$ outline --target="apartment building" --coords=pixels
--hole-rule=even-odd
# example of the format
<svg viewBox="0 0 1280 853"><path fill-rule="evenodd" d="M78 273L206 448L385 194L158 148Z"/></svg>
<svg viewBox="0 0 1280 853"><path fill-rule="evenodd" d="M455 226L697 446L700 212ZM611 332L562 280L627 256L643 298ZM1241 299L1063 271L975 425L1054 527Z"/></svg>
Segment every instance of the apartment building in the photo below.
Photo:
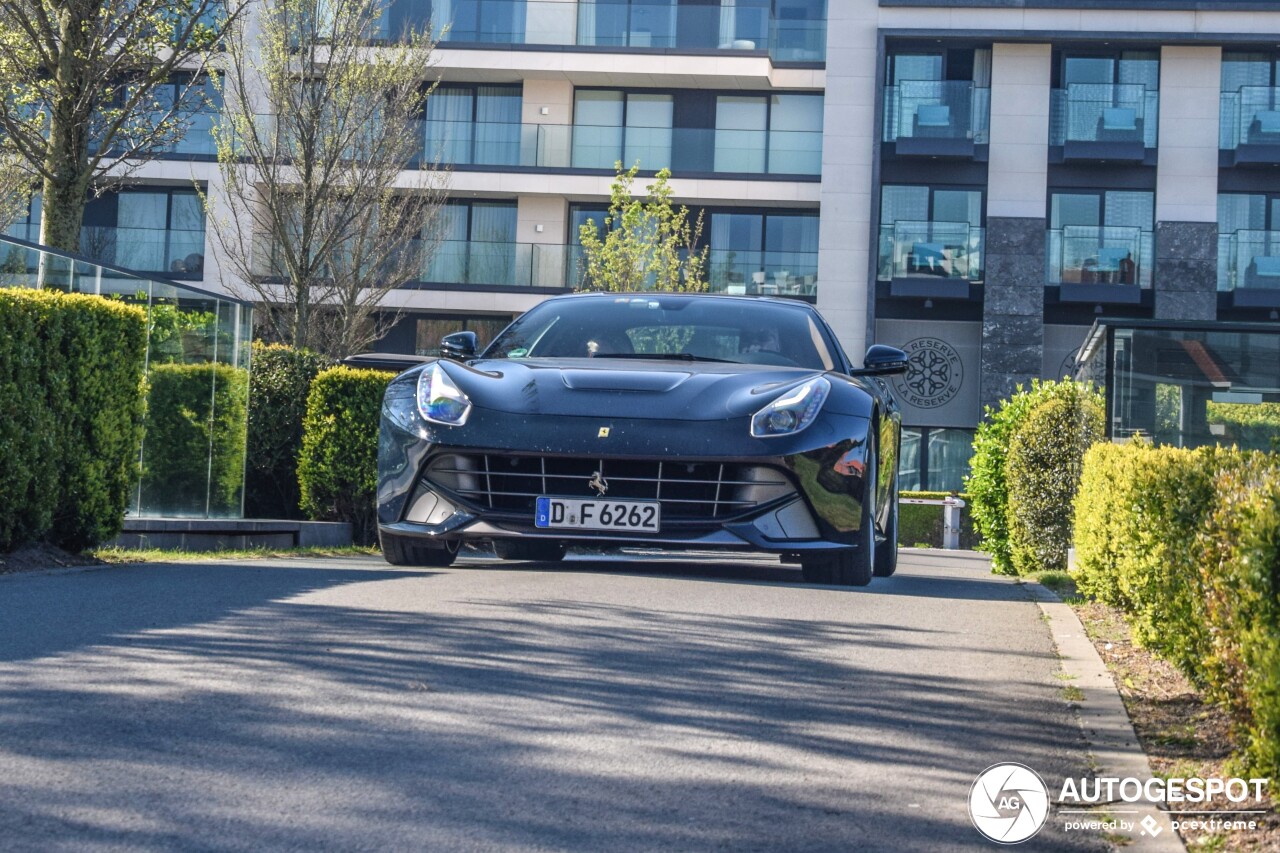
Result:
<svg viewBox="0 0 1280 853"><path fill-rule="evenodd" d="M442 82L423 115L423 164L438 158L453 168L443 242L418 281L394 294L406 317L379 346L395 352L432 352L442 334L466 327L486 340L517 313L574 283L578 226L603 214L615 162L640 163L643 177L669 166L677 199L704 212L713 290L814 300L854 355L874 341L907 348L913 369L896 383L905 416L904 487L957 488L968 467L971 437L983 409L1034 377L1062 377L1096 317L1212 322L1278 320L1280 290L1280 8L1260 0L438 0L396 0L387 14L388 31L429 19L452 22L439 53ZM192 180L219 194L211 143L202 121L180 146L138 174L136 185L90 204L83 252L118 264L222 289L230 287L208 237Z"/></svg>

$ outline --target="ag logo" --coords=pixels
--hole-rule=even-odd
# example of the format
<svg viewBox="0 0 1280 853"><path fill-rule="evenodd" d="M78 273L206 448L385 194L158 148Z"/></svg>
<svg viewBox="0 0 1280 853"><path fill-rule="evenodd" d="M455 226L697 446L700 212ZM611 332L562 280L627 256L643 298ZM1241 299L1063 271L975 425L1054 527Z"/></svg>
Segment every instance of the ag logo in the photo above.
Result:
<svg viewBox="0 0 1280 853"><path fill-rule="evenodd" d="M902 401L916 408L929 409L940 407L951 401L959 392L963 383L963 366L958 352L946 342L938 338L924 337L907 342L903 347L908 356L907 372L894 378L894 385Z"/></svg>
<svg viewBox="0 0 1280 853"><path fill-rule="evenodd" d="M971 789L969 800L969 811L972 822L981 834L991 841L1003 844L1016 844L1031 838L1042 828L1048 816L1049 798L1047 787L1039 775L1024 765L1013 763L1001 763L989 767L978 776Z"/></svg>

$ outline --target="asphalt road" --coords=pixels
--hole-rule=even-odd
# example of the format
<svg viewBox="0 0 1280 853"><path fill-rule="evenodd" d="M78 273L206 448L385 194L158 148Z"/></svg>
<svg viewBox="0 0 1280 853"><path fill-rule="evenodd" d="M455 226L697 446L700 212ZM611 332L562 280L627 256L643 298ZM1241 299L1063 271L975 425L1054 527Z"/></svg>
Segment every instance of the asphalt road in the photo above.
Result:
<svg viewBox="0 0 1280 853"><path fill-rule="evenodd" d="M561 566L468 560L449 570L402 570L369 558L121 567L70 574L12 576L0 582L0 848L7 850L919 850L992 849L969 823L965 804L976 773L998 761L1020 761L1039 771L1051 787L1085 769L1085 749L1061 690L1054 650L1038 609L1021 586L990 575L978 556L906 551L899 574L863 590L805 587L794 571L766 559L570 560ZM1091 849L1098 839L1063 836L1051 823L1022 849Z"/></svg>

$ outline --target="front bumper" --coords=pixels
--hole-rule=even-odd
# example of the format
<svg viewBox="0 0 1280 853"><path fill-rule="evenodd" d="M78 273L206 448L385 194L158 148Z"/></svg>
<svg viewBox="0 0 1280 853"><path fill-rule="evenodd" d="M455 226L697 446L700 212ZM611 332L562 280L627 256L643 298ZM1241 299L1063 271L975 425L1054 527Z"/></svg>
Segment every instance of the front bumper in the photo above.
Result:
<svg viewBox="0 0 1280 853"><path fill-rule="evenodd" d="M745 422L729 421L712 430L706 422L691 422L586 418L558 418L553 425L523 423L521 428L444 428L428 436L409 433L383 417L379 445L379 526L383 532L443 541L507 538L543 539L610 547L626 545L707 549L719 548L784 553L850 548L857 540L860 525L868 425L867 418L827 414L798 436L781 439L751 439ZM535 528L531 512L526 520L481 506L424 479L427 466L436 455L463 451L487 454L528 454L532 445L545 455L683 461L695 459L730 464L767 464L786 473L794 487L794 494L767 502L728 519L707 520L702 525L673 524L658 534ZM602 424L609 426L610 440L600 439ZM434 493L435 501L424 500L424 492Z"/></svg>

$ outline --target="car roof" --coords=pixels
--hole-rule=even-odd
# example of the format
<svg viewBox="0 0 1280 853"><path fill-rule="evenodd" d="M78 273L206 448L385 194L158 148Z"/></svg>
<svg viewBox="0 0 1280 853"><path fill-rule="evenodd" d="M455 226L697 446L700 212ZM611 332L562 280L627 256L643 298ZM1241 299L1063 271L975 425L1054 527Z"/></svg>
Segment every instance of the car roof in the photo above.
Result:
<svg viewBox="0 0 1280 853"><path fill-rule="evenodd" d="M751 296L722 293L706 293L642 290L644 291L602 291L578 292L556 295L545 301L554 301L572 299L632 297L651 297L676 298L693 300L706 299L725 300L746 303L765 303L804 308L817 314L815 307L806 301L774 296Z"/></svg>

